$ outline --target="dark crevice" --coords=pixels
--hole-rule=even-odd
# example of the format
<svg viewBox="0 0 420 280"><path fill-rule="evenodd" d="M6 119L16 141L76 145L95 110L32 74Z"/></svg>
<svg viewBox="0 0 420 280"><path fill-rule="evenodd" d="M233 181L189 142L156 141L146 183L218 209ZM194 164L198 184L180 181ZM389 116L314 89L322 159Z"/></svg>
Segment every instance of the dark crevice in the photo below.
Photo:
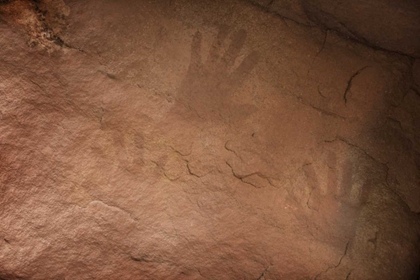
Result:
<svg viewBox="0 0 420 280"><path fill-rule="evenodd" d="M144 255L139 257L135 257L130 255L131 260L135 261L136 262L152 262L149 258L148 260L148 256L146 255Z"/></svg>
<svg viewBox="0 0 420 280"><path fill-rule="evenodd" d="M232 165L230 165L226 160L226 163L230 168L233 176L238 179L242 182L249 185L253 186L254 188L258 188L257 186L251 183L247 182L242 179L244 179L243 176L241 176L235 173L235 171L233 169Z"/></svg>
<svg viewBox="0 0 420 280"><path fill-rule="evenodd" d="M325 31L325 35L323 41L323 42L320 49L319 50L316 55L316 57L324 50L327 40L329 29L326 29Z"/></svg>
<svg viewBox="0 0 420 280"><path fill-rule="evenodd" d="M249 4L265 12L266 13L271 14L276 16L284 21L288 20L289 21L293 22L298 25L311 28L317 28L318 26L314 24L313 25L311 24L304 23L291 18L285 16L280 14L277 12L272 10L269 5L265 6L258 3L252 2L254 1L250 1L242 0Z"/></svg>
<svg viewBox="0 0 420 280"><path fill-rule="evenodd" d="M293 22L300 26L312 28L318 28L322 30L329 31L333 32L340 37L353 42L370 48L376 51L380 51L397 55L406 57L412 60L420 58L420 57L411 55L400 51L389 49L384 48L376 45L368 40L362 36L354 33L343 23L336 20L336 22L348 32L348 34L336 29L332 29L326 26L320 22L316 20L311 19L310 12L304 9L306 16L310 19L310 23L305 23L282 15L277 12L272 10L270 5L264 5L250 1L245 1L254 6L267 13L273 14L277 16L283 20L288 20Z"/></svg>
<svg viewBox="0 0 420 280"><path fill-rule="evenodd" d="M331 143L336 141L340 141L354 148L355 148L364 154L369 158L375 162L376 162L383 166L387 166L385 165L387 164L380 161L375 158L362 148L346 139L341 137L336 137L335 139L331 140L326 140L323 142L327 143Z"/></svg>
<svg viewBox="0 0 420 280"><path fill-rule="evenodd" d="M346 88L343 96L344 102L346 105L348 100L347 98L347 95L348 93L351 89L354 78L358 76L363 70L369 67L370 66L364 66L353 74L350 78L347 83L347 87Z"/></svg>
<svg viewBox="0 0 420 280"><path fill-rule="evenodd" d="M309 103L307 105L311 107L322 114L328 116L342 119L346 119L345 117L329 111L324 110Z"/></svg>
<svg viewBox="0 0 420 280"><path fill-rule="evenodd" d="M292 95L302 104L308 106L324 115L336 118L345 119L347 118L343 116L330 111L325 110L314 105L308 102L301 97L300 96Z"/></svg>
<svg viewBox="0 0 420 280"><path fill-rule="evenodd" d="M312 13L305 8L304 7L304 11L306 15L314 24L321 29L333 31L337 35L340 37L353 42L370 48L377 51L381 51L398 55L404 56L409 58L412 60L419 57L415 57L406 53L394 50L383 48L372 43L367 39L361 35L354 32L349 29L347 25L340 21L332 14L324 11L320 11L321 13L328 14L328 17L333 18L337 24L345 30L345 32L338 29L331 28L327 26L312 16Z"/></svg>
<svg viewBox="0 0 420 280"><path fill-rule="evenodd" d="M255 188L262 188L248 181L245 179L255 175L267 181L267 182L270 186L275 187L270 178L264 175L259 172L255 172L245 175L240 175L235 172L231 164L226 161L226 164L229 166L234 177L238 179L242 182L249 185L253 186Z"/></svg>
<svg viewBox="0 0 420 280"><path fill-rule="evenodd" d="M380 51L397 55L406 57L412 60L420 58L416 56L410 55L409 54L394 50L392 50L380 47L371 43L367 40L366 39L362 40L358 38L354 38L348 37L336 30L334 30L336 34L340 36L340 37L344 37L349 40L355 43L360 44L364 46L368 47L376 51Z"/></svg>

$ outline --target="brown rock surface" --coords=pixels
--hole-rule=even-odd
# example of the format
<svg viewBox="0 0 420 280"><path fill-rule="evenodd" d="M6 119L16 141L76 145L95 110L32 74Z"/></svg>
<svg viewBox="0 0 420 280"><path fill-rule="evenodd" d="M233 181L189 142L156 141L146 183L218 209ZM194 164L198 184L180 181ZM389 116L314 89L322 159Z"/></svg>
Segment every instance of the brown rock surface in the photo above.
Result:
<svg viewBox="0 0 420 280"><path fill-rule="evenodd" d="M4 21L0 21L0 148L0 279L390 279L417 279L419 270L420 154L420 107L418 63L405 56L370 48L309 25L304 25L268 13L244 1L104 1L41 1L37 3L16 0L1 6ZM9 8L19 4L33 15L32 21L22 21L21 12L11 13Z"/></svg>
<svg viewBox="0 0 420 280"><path fill-rule="evenodd" d="M420 2L416 0L402 0L398 1L388 0L373 0L369 1L359 0L347 1L325 0L248 0L261 7L266 11L278 15L284 19L291 20L300 24L310 26L317 25L328 30L333 30L346 37L373 47L406 55L419 58L420 54Z"/></svg>

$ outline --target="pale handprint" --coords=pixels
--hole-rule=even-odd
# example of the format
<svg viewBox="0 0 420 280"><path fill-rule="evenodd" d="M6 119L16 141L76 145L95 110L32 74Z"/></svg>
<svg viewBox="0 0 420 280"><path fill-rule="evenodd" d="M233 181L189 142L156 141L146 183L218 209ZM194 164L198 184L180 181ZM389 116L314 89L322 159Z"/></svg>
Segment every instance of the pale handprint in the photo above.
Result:
<svg viewBox="0 0 420 280"><path fill-rule="evenodd" d="M312 164L308 164L303 167L307 180L307 190L308 196L306 204L310 212L310 219L313 232L320 233L320 236L327 236L336 238L350 240L354 235L357 221L361 207L366 200L368 195L366 180L359 169L358 160L357 156L349 154L339 159L335 152L328 151L324 159L320 161L317 167Z"/></svg>
<svg viewBox="0 0 420 280"><path fill-rule="evenodd" d="M202 35L198 30L193 37L191 49L191 59L187 74L182 83L177 97L177 101L186 107L196 112L200 117L205 118L213 116L219 116L228 117L233 105L231 98L237 89L243 82L255 66L258 60L258 55L254 50L250 53L235 67L239 59L246 40L246 32L240 29L231 39L230 45L224 50L223 44L227 39L229 31L227 27L221 27L213 44L210 48L209 54L204 64L201 57L202 42Z"/></svg>

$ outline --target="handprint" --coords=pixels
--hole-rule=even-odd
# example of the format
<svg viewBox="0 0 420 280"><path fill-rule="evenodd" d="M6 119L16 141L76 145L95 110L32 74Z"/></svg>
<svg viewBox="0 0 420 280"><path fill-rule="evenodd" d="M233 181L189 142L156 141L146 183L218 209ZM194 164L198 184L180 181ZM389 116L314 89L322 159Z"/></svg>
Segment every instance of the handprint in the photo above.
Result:
<svg viewBox="0 0 420 280"><path fill-rule="evenodd" d="M324 159L319 162L305 165L303 169L307 179L307 190L308 196L306 204L310 212L310 221L313 222L312 227L316 229L315 232L322 229L321 236L335 237L341 239L343 238L348 240L353 237L359 212L368 195L368 189L366 181L361 170L362 166L359 162L360 158L354 153L341 153L339 158L336 151L327 151Z"/></svg>
<svg viewBox="0 0 420 280"><path fill-rule="evenodd" d="M177 101L189 109L196 112L202 118L208 118L214 116L221 116L225 118L231 118L234 110L237 115L238 109L233 110L233 105L232 96L250 73L255 66L258 60L258 55L254 50L249 54L239 63L238 62L241 56L241 52L244 47L247 36L245 30L239 30L232 38L229 46L225 51L223 46L228 36L228 27L221 27L213 44L210 48L209 54L205 63L203 63L201 54L202 44L202 35L198 30L193 37L191 49L191 59L187 74L181 85L177 98ZM244 105L239 109L245 109Z"/></svg>

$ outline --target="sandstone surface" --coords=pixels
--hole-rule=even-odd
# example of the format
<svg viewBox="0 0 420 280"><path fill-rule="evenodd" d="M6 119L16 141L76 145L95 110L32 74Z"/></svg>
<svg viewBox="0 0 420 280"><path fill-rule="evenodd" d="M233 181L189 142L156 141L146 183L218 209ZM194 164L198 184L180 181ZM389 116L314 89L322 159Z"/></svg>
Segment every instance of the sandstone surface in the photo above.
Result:
<svg viewBox="0 0 420 280"><path fill-rule="evenodd" d="M379 279L383 280L418 279L420 259L420 93L420 69L417 49L378 48L347 39L340 34L323 28L291 1L271 1L290 15L285 17L247 1L126 0L46 1L33 2L15 0L0 5L0 279L306 279ZM324 9L322 1L310 1L305 4Z"/></svg>
<svg viewBox="0 0 420 280"><path fill-rule="evenodd" d="M398 1L388 0L377 0L365 1L361 0L347 1L325 0L248 0L252 3L260 7L267 12L275 14L286 20L291 20L299 24L309 26L319 26L327 30L333 31L347 38L371 47L401 54L416 58L420 58L420 13L420 2L416 0L402 0Z"/></svg>

